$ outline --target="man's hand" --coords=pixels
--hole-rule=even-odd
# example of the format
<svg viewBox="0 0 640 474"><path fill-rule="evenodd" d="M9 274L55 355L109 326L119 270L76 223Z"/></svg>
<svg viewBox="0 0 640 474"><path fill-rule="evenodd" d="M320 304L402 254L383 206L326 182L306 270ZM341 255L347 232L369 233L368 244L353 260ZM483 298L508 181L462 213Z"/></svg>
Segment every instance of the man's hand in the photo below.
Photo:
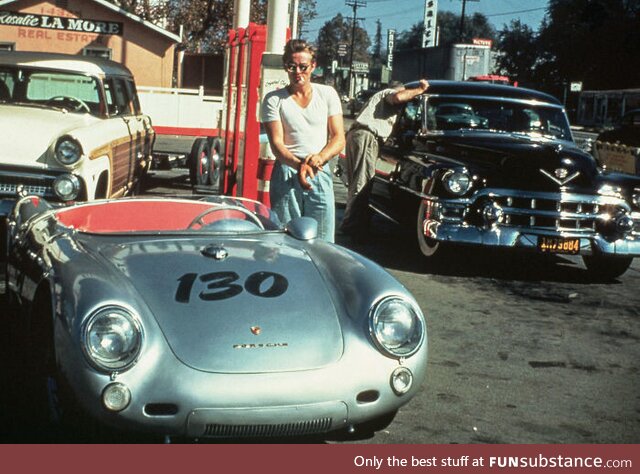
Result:
<svg viewBox="0 0 640 474"><path fill-rule="evenodd" d="M317 173L321 172L324 164L322 157L318 154L309 154L302 163L301 162L298 174L298 179L300 184L303 188L308 190L313 188L309 182L308 183L307 177L314 179Z"/></svg>
<svg viewBox="0 0 640 474"><path fill-rule="evenodd" d="M320 154L309 154L305 159L305 163L306 163L313 167L316 173L322 170L324 164L324 160Z"/></svg>
<svg viewBox="0 0 640 474"><path fill-rule="evenodd" d="M425 79L421 79L420 81L419 79L419 84L418 88L423 92L427 90L429 86L429 84L427 80Z"/></svg>
<svg viewBox="0 0 640 474"><path fill-rule="evenodd" d="M301 162L298 172L298 180L300 184L303 189L308 190L312 189L312 185L308 182L307 177L313 179L315 176L315 172L312 166L305 162Z"/></svg>

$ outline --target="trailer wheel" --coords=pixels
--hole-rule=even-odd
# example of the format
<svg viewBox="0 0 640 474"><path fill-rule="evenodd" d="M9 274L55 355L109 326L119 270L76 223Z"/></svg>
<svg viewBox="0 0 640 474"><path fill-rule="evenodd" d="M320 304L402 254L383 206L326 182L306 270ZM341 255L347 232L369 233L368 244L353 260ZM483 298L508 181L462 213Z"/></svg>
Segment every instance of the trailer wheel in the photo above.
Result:
<svg viewBox="0 0 640 474"><path fill-rule="evenodd" d="M211 148L206 138L199 138L194 141L189 158L190 181L193 186L204 185L209 184L211 167Z"/></svg>
<svg viewBox="0 0 640 474"><path fill-rule="evenodd" d="M222 151L222 144L219 138L215 138L212 142L211 149L211 157L210 162L211 166L210 173L210 184L216 187L219 193L221 192L223 185L223 158L221 153Z"/></svg>

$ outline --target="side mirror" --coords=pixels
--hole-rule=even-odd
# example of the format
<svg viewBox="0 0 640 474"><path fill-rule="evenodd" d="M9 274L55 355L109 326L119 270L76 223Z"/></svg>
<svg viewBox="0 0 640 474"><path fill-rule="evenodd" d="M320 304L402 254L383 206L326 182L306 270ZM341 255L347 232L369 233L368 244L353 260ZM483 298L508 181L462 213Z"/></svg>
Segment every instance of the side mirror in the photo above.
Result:
<svg viewBox="0 0 640 474"><path fill-rule="evenodd" d="M285 227L286 232L298 240L312 240L316 238L318 234L318 225L315 219L308 217L298 217L291 220Z"/></svg>

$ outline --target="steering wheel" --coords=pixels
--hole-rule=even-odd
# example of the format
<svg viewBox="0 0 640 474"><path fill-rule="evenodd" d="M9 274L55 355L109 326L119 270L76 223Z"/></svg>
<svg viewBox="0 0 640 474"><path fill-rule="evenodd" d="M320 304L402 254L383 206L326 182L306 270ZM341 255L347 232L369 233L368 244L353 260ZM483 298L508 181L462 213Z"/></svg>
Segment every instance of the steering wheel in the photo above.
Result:
<svg viewBox="0 0 640 474"><path fill-rule="evenodd" d="M262 230L264 230L264 227L261 221L251 212L243 207L227 205L223 205L210 208L204 211L195 217L188 226L187 229L190 229L197 225L203 226L204 225L203 221L204 217L208 215L216 212L225 211L235 211L240 212L244 214L254 223Z"/></svg>
<svg viewBox="0 0 640 474"><path fill-rule="evenodd" d="M48 99L45 103L54 105L58 102L67 102L72 103L77 105L72 109L75 111L85 110L88 114L92 111L87 104L82 100L72 96L57 95L59 96L54 96Z"/></svg>

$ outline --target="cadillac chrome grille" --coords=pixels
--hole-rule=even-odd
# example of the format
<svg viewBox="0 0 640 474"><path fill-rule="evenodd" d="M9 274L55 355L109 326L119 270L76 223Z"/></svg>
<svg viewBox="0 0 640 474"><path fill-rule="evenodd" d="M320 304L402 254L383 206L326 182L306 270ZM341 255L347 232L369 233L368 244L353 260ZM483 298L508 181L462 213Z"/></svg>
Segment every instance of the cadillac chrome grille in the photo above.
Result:
<svg viewBox="0 0 640 474"><path fill-rule="evenodd" d="M252 425L241 425L207 424L202 435L206 437L240 438L255 437L273 437L296 436L326 433L331 428L332 418L321 418L303 422L276 424Z"/></svg>
<svg viewBox="0 0 640 474"><path fill-rule="evenodd" d="M469 217L468 211L472 208L480 208L484 203L493 202L500 206L504 214L500 225L535 231L555 231L570 232L576 234L591 234L595 232L598 221L609 216L614 217L624 213L632 215L637 220L637 214L631 214L631 210L626 202L619 197L568 193L520 192L508 189L483 189L464 204L460 201L453 201L442 202L441 217L445 220L455 220L459 222L463 214ZM461 212L465 206L467 211Z"/></svg>
<svg viewBox="0 0 640 474"><path fill-rule="evenodd" d="M504 225L554 230L559 231L595 231L597 216L604 213L614 215L624 211L623 207L613 204L601 204L589 201L583 202L567 202L555 199L543 198L501 196L494 200L503 208L505 214Z"/></svg>

